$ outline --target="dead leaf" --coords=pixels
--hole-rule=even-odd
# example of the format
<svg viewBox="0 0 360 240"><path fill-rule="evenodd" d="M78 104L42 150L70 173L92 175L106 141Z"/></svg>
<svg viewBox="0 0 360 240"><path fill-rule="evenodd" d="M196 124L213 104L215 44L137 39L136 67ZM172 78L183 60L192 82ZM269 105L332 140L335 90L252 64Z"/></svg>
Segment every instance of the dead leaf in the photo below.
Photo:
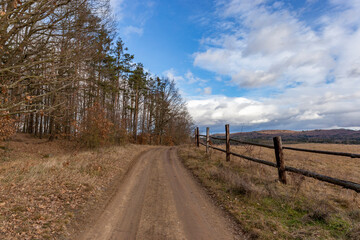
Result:
<svg viewBox="0 0 360 240"><path fill-rule="evenodd" d="M19 0L14 0L13 3L13 7L15 8L19 7L17 6L21 4L21 1Z"/></svg>

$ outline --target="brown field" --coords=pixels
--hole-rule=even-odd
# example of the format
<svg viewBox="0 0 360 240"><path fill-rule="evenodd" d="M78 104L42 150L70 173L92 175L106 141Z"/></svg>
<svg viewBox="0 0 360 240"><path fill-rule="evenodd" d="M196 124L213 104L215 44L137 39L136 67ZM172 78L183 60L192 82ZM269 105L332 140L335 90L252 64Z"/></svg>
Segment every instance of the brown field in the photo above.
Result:
<svg viewBox="0 0 360 240"><path fill-rule="evenodd" d="M67 239L76 227L73 223L87 222L88 210L104 206L113 186L116 179L121 178L136 155L152 147L148 146L128 145L121 147L109 147L96 150L79 150L74 143L60 140L53 142L35 139L29 136L19 134L12 141L0 143L0 239Z"/></svg>
<svg viewBox="0 0 360 240"><path fill-rule="evenodd" d="M217 198L239 222L245 232L255 239L360 239L360 194L346 189L296 174L287 173L289 184L284 185L278 182L277 169L231 156L231 162L225 162L225 154L211 149L210 155L206 156L204 147L183 146L179 152L184 163ZM333 177L360 183L360 159L299 152L284 150L285 165L308 170ZM274 150L252 146L231 146L231 151L256 158L275 162ZM360 145L316 144L297 144L292 146L302 148L356 153L360 153Z"/></svg>
<svg viewBox="0 0 360 240"><path fill-rule="evenodd" d="M316 172L325 175L341 179L360 183L360 158L353 158L338 156L327 155L303 152L284 150L285 165ZM289 144L285 146L315 150L319 150L360 154L360 145L330 144L324 144L308 143L306 144ZM231 146L231 151L260 159L276 162L275 159L274 150L255 146ZM236 161L241 161L239 158L231 157ZM275 174L277 169L273 169Z"/></svg>

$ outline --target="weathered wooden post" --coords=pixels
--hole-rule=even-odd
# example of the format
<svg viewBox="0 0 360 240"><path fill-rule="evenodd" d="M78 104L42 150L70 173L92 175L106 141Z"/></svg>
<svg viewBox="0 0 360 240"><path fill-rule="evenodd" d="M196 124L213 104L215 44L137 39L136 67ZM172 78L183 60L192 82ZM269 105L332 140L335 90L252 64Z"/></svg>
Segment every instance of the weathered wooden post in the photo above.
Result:
<svg viewBox="0 0 360 240"><path fill-rule="evenodd" d="M207 127L206 130L206 153L209 154L209 145L210 141L209 132L209 127Z"/></svg>
<svg viewBox="0 0 360 240"><path fill-rule="evenodd" d="M195 127L194 132L194 142L196 146L197 144L197 130Z"/></svg>
<svg viewBox="0 0 360 240"><path fill-rule="evenodd" d="M286 176L285 166L283 153L282 142L281 137L279 136L273 138L274 146L275 150L275 154L277 165L278 170L279 180L281 183L286 184L287 183Z"/></svg>
<svg viewBox="0 0 360 240"><path fill-rule="evenodd" d="M199 133L199 129L197 126L196 131L196 139L197 147L199 147L200 143L199 136L200 138Z"/></svg>
<svg viewBox="0 0 360 240"><path fill-rule="evenodd" d="M230 161L230 137L229 124L227 124L225 125L226 139L226 161Z"/></svg>

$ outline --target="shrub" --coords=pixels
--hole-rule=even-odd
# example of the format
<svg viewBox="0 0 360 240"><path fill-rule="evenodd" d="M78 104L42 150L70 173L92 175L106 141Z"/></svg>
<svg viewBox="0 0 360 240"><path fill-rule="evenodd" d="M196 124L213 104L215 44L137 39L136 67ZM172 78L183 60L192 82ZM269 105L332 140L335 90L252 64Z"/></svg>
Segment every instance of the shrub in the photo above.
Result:
<svg viewBox="0 0 360 240"><path fill-rule="evenodd" d="M113 135L112 137L115 144L124 145L129 142L129 139L130 137L126 129L123 127L114 126L113 129L114 134Z"/></svg>
<svg viewBox="0 0 360 240"><path fill-rule="evenodd" d="M86 109L86 116L81 125L80 130L80 141L86 146L90 148L94 148L108 144L111 139L111 131L113 124L111 121L106 118L106 114L104 110L99 103L95 103L92 107Z"/></svg>
<svg viewBox="0 0 360 240"><path fill-rule="evenodd" d="M137 138L137 143L140 144L148 144L150 139L150 134L146 133L142 133L138 135Z"/></svg>
<svg viewBox="0 0 360 240"><path fill-rule="evenodd" d="M173 137L168 134L166 134L164 138L164 144L168 146L174 146L174 144Z"/></svg>
<svg viewBox="0 0 360 240"><path fill-rule="evenodd" d="M0 113L0 141L6 140L8 138L14 134L15 134L16 130L15 120L9 116L4 114L6 114L9 112L4 112L6 113Z"/></svg>

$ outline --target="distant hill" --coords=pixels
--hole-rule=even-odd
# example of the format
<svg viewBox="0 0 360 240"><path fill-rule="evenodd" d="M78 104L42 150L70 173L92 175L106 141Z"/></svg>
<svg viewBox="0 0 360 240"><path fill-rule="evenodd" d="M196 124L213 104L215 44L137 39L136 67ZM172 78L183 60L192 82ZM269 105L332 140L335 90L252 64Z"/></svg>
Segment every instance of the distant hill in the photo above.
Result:
<svg viewBox="0 0 360 240"><path fill-rule="evenodd" d="M321 130L301 131L279 130L268 130L249 132L240 132L230 134L231 138L245 141L249 141L265 143L272 143L272 138L276 136L281 136L283 141L287 143L302 143L306 142L313 143L332 143L355 144L360 144L360 131L349 130L345 129L333 129L331 130ZM223 137L225 134L214 134L214 136Z"/></svg>

